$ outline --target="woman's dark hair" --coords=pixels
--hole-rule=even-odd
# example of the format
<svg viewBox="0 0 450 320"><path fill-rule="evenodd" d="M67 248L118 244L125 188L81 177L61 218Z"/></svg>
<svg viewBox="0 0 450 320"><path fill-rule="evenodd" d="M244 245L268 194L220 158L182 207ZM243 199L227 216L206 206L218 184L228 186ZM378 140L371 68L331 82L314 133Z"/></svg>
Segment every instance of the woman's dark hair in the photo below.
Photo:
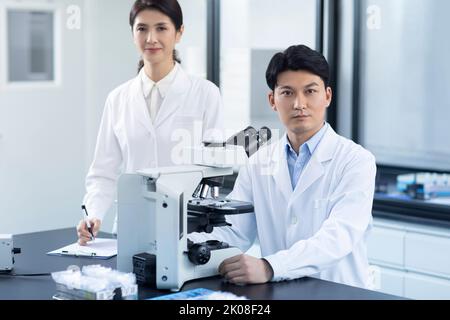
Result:
<svg viewBox="0 0 450 320"><path fill-rule="evenodd" d="M134 26L135 20L139 13L144 10L156 10L160 12L169 17L175 26L176 30L180 31L183 24L183 15L182 10L177 0L136 0L131 10L129 20L129 22L132 29ZM178 56L175 49L173 53L173 58L175 62L182 63ZM144 61L141 59L138 66L138 73L144 65Z"/></svg>
<svg viewBox="0 0 450 320"><path fill-rule="evenodd" d="M329 87L329 80L330 76L329 65L325 58L322 54L303 45L297 45L290 47L282 53L277 53L270 62L266 72L266 80L269 87L272 91L276 89L277 83L278 75L283 72L290 70L294 71L305 70L320 77L323 81L326 88Z"/></svg>

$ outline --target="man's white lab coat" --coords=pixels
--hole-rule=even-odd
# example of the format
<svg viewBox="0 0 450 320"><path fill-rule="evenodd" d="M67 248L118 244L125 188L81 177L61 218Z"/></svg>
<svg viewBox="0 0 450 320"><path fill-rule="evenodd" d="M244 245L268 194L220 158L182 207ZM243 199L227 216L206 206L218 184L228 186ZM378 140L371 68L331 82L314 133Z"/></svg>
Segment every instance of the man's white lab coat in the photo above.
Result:
<svg viewBox="0 0 450 320"><path fill-rule="evenodd" d="M271 265L274 271L273 281L289 280L305 276L312 276L326 280L370 289L369 267L366 249L366 242L372 219L372 206L375 184L376 166L374 156L357 144L338 135L329 127L303 172L294 191L292 188L286 158L285 146L281 140L260 150L251 158L248 166L241 169L233 191L229 196L230 199L253 202L255 213L226 217L233 227L215 228L212 234L191 233L188 237L196 243L208 239L218 239L240 248L245 252L252 244L258 235L262 255Z"/></svg>

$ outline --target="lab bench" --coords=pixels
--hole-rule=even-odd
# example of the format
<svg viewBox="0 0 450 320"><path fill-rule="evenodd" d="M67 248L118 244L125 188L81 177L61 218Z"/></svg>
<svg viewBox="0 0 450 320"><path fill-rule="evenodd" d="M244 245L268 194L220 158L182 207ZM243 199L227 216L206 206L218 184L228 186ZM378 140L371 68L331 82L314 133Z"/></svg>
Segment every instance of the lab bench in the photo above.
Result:
<svg viewBox="0 0 450 320"><path fill-rule="evenodd" d="M390 295L308 277L290 281L257 285L237 286L223 282L219 276L187 282L181 290L187 290L198 288L229 292L255 300L396 300L402 298ZM14 236L14 246L22 249L22 254L16 255L14 270L15 274L38 274L66 270L68 266L75 265L79 266L97 264L112 268L116 268L116 258L105 260L97 260L79 257L61 257L45 255L47 252L74 242L77 238L75 228L26 234ZM50 300L55 293L56 285L51 276L31 277L12 277L2 275L0 279L0 300ZM139 299L146 299L163 295L170 292L139 287ZM101 237L112 237L108 234L100 234Z"/></svg>

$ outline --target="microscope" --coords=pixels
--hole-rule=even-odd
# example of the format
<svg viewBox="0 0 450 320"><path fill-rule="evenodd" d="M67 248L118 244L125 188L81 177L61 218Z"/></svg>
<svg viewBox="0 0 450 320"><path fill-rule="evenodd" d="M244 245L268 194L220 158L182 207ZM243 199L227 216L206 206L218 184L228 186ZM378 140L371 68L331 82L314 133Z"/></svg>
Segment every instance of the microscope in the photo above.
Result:
<svg viewBox="0 0 450 320"><path fill-rule="evenodd" d="M249 213L255 211L251 203L220 198L220 189L224 181L224 177L234 174L233 168L246 163L248 158L272 138L270 130L264 126L260 131L249 127L234 135L225 142L205 142L203 146L189 148L194 165L155 168L140 170L136 173L120 175L118 186L118 227L117 238L118 244L117 267L120 272L135 272L138 283L147 285L154 288L178 291L186 281L218 275L218 267L223 260L243 253L238 249L220 241L208 241L204 243L192 243L188 238L188 233L195 231L211 233L214 227L230 226L224 216Z"/></svg>

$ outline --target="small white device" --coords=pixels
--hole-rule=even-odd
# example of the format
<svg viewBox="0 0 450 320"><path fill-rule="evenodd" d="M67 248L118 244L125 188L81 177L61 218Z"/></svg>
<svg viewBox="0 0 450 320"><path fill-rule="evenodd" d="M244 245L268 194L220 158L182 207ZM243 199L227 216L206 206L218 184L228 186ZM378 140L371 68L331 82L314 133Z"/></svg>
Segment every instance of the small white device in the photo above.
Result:
<svg viewBox="0 0 450 320"><path fill-rule="evenodd" d="M8 272L12 270L13 268L14 260L14 256L13 239L12 235L6 234L0 234L0 272Z"/></svg>

